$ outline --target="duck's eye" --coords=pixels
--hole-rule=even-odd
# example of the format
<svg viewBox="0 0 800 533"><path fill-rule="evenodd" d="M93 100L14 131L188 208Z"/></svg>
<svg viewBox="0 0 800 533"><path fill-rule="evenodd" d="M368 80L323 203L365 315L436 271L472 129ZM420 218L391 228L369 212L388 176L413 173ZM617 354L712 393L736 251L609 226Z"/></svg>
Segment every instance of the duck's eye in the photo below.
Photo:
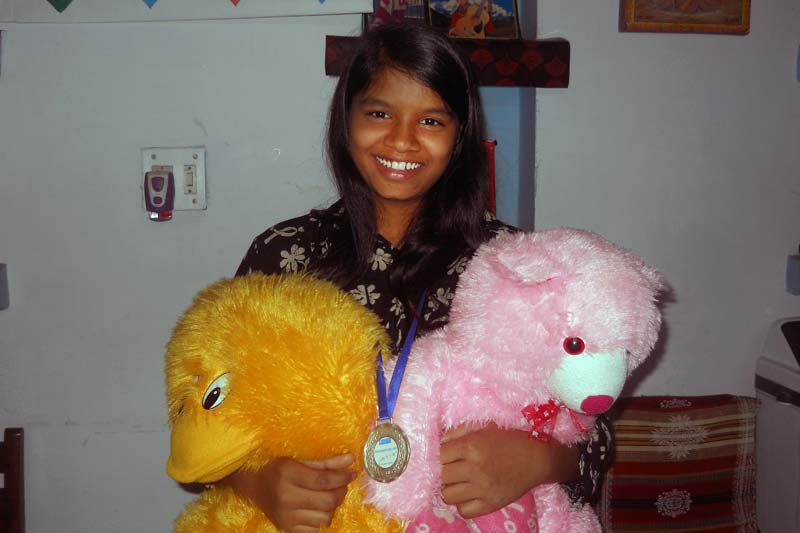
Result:
<svg viewBox="0 0 800 533"><path fill-rule="evenodd" d="M584 351L585 347L585 343L581 338L577 337L572 337L564 339L563 347L566 352L571 355L579 355Z"/></svg>
<svg viewBox="0 0 800 533"><path fill-rule="evenodd" d="M225 373L218 377L210 384L205 393L202 402L203 409L210 410L216 408L223 402L228 392L228 382L230 373Z"/></svg>

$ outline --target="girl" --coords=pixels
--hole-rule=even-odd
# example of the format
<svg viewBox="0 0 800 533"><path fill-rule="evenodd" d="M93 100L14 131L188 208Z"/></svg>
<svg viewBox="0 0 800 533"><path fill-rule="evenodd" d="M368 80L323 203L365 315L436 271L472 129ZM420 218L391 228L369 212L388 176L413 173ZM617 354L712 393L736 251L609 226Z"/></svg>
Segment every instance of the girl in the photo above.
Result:
<svg viewBox="0 0 800 533"><path fill-rule="evenodd" d="M449 39L428 26L407 24L382 26L363 35L346 72L340 78L330 106L327 136L327 158L341 199L331 206L273 226L254 240L236 274L308 271L330 280L347 291L380 316L398 349L415 316L419 321L418 335L443 326L447 322L449 307L459 276L475 249L500 231L516 231L488 214L487 163L483 142L484 126L478 89L471 71ZM498 510L534 486L547 482L567 482L577 478L575 498L591 497L610 442L606 421L600 419L595 434L600 443L581 450L529 439L528 432L504 430L492 426L476 430L456 428L447 434L441 447L443 498L467 518ZM252 499L281 531L314 531L329 523L353 476L347 469L354 459L347 454L304 465L286 457L273 461L257 473L236 473L223 482ZM419 317L415 308L424 294L424 300Z"/></svg>

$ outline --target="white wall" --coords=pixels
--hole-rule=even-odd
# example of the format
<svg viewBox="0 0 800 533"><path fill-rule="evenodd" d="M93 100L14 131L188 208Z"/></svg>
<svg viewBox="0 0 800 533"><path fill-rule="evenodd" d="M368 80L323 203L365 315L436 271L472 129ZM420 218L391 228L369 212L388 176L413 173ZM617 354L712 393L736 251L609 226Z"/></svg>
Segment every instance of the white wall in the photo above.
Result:
<svg viewBox="0 0 800 533"><path fill-rule="evenodd" d="M676 301L667 307L666 349L640 387L638 393L752 393L755 362L769 324L779 317L800 315L800 299L783 291L786 255L796 251L800 237L800 87L796 79L800 7L795 0L753 1L751 33L747 36L729 36L617 33L618 0L567 2L559 0L539 0L539 36L565 35L572 43L571 81L569 89L538 91L536 228L566 225L591 228L636 251L662 270L674 288Z"/></svg>
<svg viewBox="0 0 800 533"><path fill-rule="evenodd" d="M188 497L163 472L168 449L163 390L163 348L175 319L198 290L216 278L232 274L252 237L272 222L297 214L332 198L321 159L321 131L334 81L323 76L324 34L349 34L361 23L358 15L227 22L55 25L0 25L5 31L0 90L0 261L9 264L11 308L0 312L0 426L23 425L26 429L28 524L30 532L164 532ZM148 221L140 202L140 147L202 145L208 148L209 206L207 212L177 213L172 222L161 224Z"/></svg>

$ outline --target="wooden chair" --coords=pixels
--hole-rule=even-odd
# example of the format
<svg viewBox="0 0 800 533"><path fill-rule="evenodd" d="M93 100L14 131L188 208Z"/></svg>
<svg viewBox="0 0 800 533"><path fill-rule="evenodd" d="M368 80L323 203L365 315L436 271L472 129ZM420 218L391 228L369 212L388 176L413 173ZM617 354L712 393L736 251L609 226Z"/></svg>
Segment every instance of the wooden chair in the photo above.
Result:
<svg viewBox="0 0 800 533"><path fill-rule="evenodd" d="M0 533L24 533L24 444L24 433L22 428L6 428L4 432L4 441L0 443L0 474L3 474L3 485L0 489Z"/></svg>

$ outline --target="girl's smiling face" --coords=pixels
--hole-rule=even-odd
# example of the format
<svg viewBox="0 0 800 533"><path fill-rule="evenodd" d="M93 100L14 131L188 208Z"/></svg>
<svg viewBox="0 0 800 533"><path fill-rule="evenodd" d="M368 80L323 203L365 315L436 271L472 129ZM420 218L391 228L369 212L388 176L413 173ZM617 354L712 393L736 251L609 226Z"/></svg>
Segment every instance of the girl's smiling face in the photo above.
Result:
<svg viewBox="0 0 800 533"><path fill-rule="evenodd" d="M400 207L405 213L416 208L424 196L442 175L448 166L459 130L459 123L439 94L405 74L395 69L385 69L368 88L354 98L349 115L350 139L350 153L359 172L372 191L378 213L386 214Z"/></svg>

